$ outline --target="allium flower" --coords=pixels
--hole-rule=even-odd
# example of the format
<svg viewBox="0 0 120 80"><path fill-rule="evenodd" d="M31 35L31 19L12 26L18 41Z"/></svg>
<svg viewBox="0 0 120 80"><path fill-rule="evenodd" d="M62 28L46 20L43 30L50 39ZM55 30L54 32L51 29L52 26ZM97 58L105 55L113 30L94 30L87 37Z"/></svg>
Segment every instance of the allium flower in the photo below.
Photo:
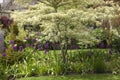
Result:
<svg viewBox="0 0 120 80"><path fill-rule="evenodd" d="M5 51L6 49L6 47L3 47L2 50Z"/></svg>
<svg viewBox="0 0 120 80"><path fill-rule="evenodd" d="M15 45L13 46L12 47L13 50L17 50L17 46Z"/></svg>
<svg viewBox="0 0 120 80"><path fill-rule="evenodd" d="M73 45L72 44L71 49L75 49L75 46Z"/></svg>
<svg viewBox="0 0 120 80"><path fill-rule="evenodd" d="M112 46L111 45L107 45L107 48L112 48Z"/></svg>
<svg viewBox="0 0 120 80"><path fill-rule="evenodd" d="M80 48L76 45L73 45L72 44L71 49L77 49Z"/></svg>
<svg viewBox="0 0 120 80"><path fill-rule="evenodd" d="M11 39L10 44L14 45L14 40L12 40Z"/></svg>
<svg viewBox="0 0 120 80"><path fill-rule="evenodd" d="M59 49L59 44L58 43L51 45L55 48L53 49Z"/></svg>
<svg viewBox="0 0 120 80"><path fill-rule="evenodd" d="M6 57L6 53L5 52L1 54L3 55L1 56Z"/></svg>
<svg viewBox="0 0 120 80"><path fill-rule="evenodd" d="M35 42L36 40L37 39L32 39L32 42Z"/></svg>
<svg viewBox="0 0 120 80"><path fill-rule="evenodd" d="M49 48L49 43L46 43L45 46L45 48Z"/></svg>
<svg viewBox="0 0 120 80"><path fill-rule="evenodd" d="M21 52L23 50L23 46L19 46L19 51Z"/></svg>
<svg viewBox="0 0 120 80"><path fill-rule="evenodd" d="M30 46L29 42L27 45L26 43L26 47L30 47Z"/></svg>
<svg viewBox="0 0 120 80"><path fill-rule="evenodd" d="M38 50L43 50L43 49L41 45L38 45Z"/></svg>
<svg viewBox="0 0 120 80"><path fill-rule="evenodd" d="M36 46L33 44L31 44L31 47L34 48Z"/></svg>
<svg viewBox="0 0 120 80"><path fill-rule="evenodd" d="M103 42L100 43L100 48L104 48L105 46Z"/></svg>

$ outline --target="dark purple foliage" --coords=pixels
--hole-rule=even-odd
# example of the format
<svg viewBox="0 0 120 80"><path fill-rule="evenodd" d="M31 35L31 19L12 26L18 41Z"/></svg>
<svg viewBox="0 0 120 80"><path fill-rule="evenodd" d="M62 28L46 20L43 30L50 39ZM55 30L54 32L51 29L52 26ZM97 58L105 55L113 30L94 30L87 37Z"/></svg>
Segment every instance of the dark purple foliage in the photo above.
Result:
<svg viewBox="0 0 120 80"><path fill-rule="evenodd" d="M3 24L3 28L8 28L9 26L10 25L14 22L13 19L10 19L6 16L2 16L1 19L1 23Z"/></svg>

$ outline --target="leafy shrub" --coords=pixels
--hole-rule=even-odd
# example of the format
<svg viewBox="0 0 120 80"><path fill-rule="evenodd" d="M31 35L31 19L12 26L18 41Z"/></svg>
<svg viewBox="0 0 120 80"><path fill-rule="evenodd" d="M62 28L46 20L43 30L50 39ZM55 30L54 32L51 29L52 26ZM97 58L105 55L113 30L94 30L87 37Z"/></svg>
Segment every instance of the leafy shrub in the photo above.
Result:
<svg viewBox="0 0 120 80"><path fill-rule="evenodd" d="M109 73L107 72L119 73L119 55L117 54L110 54L109 55L108 50L104 49L96 49L90 50L86 49L82 50L69 50L68 53L67 63L63 63L62 60L62 55L60 54L60 50L55 51L51 51L47 53L44 53L44 51L34 50L33 48L29 47L27 49L26 47L22 53L13 53L16 54L20 54L22 59L22 61L18 60L19 57L15 56L14 55L15 59L10 60L10 61L14 60L14 65L13 63L10 67L8 63L6 69L3 70L9 74L14 75L18 77L34 76L45 75L57 75L68 74L75 73L79 74L96 73ZM4 60L8 61L5 57L3 58L1 58L3 64Z"/></svg>
<svg viewBox="0 0 120 80"><path fill-rule="evenodd" d="M120 55L118 54L116 54L112 56L110 63L111 65L110 64L110 69L113 74L120 74L120 60L119 62L120 58Z"/></svg>
<svg viewBox="0 0 120 80"><path fill-rule="evenodd" d="M112 47L118 51L120 52L120 38L116 36L115 36L112 42Z"/></svg>
<svg viewBox="0 0 120 80"><path fill-rule="evenodd" d="M69 66L72 66L73 71L81 73L91 73L96 72L97 73L106 72L106 66L105 61L107 57L108 54L107 53L108 50L100 49L95 50L94 48L94 50L90 50L86 49L87 50L76 51L72 51L69 55L68 53L69 57L68 58L70 63L73 63ZM73 66L74 64L74 68Z"/></svg>
<svg viewBox="0 0 120 80"><path fill-rule="evenodd" d="M103 58L99 57L95 58L94 57L93 69L94 67L94 72L97 73L105 73L106 66Z"/></svg>
<svg viewBox="0 0 120 80"><path fill-rule="evenodd" d="M4 64L0 64L0 80L6 80L8 75L5 74L5 66L2 65Z"/></svg>

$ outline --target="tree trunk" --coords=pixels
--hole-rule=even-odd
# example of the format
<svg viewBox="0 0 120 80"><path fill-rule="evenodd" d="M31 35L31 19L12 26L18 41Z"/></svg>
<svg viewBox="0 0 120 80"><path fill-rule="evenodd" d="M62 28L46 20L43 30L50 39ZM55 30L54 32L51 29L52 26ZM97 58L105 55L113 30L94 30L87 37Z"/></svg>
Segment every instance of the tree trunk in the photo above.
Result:
<svg viewBox="0 0 120 80"><path fill-rule="evenodd" d="M63 59L63 63L66 63L66 55L65 51L64 46L62 46L61 51Z"/></svg>
<svg viewBox="0 0 120 80"><path fill-rule="evenodd" d="M112 25L110 19L109 22L109 33L108 37L109 35L108 41L108 45L109 47L107 48L112 48L110 46L112 43Z"/></svg>
<svg viewBox="0 0 120 80"><path fill-rule="evenodd" d="M54 7L55 13L59 12L58 11L58 8L56 7Z"/></svg>

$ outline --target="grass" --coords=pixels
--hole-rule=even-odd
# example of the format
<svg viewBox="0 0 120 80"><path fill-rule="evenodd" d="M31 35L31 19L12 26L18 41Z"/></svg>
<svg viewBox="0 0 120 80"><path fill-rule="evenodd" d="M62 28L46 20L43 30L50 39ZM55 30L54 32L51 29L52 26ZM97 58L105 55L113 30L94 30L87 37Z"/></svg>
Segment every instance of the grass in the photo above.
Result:
<svg viewBox="0 0 120 80"><path fill-rule="evenodd" d="M75 75L61 76L46 76L34 77L26 78L16 79L19 80L120 80L120 76L119 75L105 74L91 74L87 75Z"/></svg>

